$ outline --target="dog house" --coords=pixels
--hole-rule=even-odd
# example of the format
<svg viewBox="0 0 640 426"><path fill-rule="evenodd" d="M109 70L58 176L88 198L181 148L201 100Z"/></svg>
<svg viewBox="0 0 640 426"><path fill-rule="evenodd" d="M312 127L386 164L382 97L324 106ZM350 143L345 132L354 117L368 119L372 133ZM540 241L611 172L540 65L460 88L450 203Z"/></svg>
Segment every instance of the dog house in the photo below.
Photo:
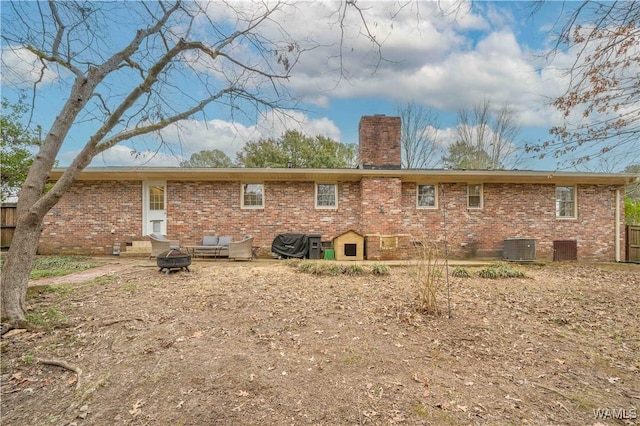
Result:
<svg viewBox="0 0 640 426"><path fill-rule="evenodd" d="M352 230L350 230L332 239L335 252L335 260L339 261L352 260L364 260L364 236Z"/></svg>

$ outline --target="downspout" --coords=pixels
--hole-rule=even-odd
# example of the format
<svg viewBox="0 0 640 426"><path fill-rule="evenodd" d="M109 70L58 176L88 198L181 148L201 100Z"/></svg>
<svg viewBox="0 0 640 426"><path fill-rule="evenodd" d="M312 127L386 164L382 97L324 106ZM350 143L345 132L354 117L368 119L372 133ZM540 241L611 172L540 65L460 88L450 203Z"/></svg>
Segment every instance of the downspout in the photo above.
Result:
<svg viewBox="0 0 640 426"><path fill-rule="evenodd" d="M621 223L620 218L621 211L620 206L620 190L621 189L617 188L615 194L615 261L620 263L621 259L620 234L620 227Z"/></svg>

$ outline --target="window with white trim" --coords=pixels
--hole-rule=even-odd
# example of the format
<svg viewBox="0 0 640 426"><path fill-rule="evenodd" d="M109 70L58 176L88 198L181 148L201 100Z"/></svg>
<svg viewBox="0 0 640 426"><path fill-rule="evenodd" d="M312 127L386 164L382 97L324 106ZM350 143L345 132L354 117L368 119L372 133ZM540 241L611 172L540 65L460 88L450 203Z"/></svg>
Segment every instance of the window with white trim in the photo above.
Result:
<svg viewBox="0 0 640 426"><path fill-rule="evenodd" d="M337 209L337 185L328 183L316 183L315 207L321 209Z"/></svg>
<svg viewBox="0 0 640 426"><path fill-rule="evenodd" d="M576 218L576 192L574 186L556 186L556 218Z"/></svg>
<svg viewBox="0 0 640 426"><path fill-rule="evenodd" d="M437 204L437 188L435 184L417 184L417 208L436 208Z"/></svg>
<svg viewBox="0 0 640 426"><path fill-rule="evenodd" d="M483 206L483 184L467 184L467 202L468 208L473 209L481 209Z"/></svg>
<svg viewBox="0 0 640 426"><path fill-rule="evenodd" d="M251 208L257 209L260 208L264 208L264 185L255 183L244 183L242 185L241 204L242 208L252 209Z"/></svg>

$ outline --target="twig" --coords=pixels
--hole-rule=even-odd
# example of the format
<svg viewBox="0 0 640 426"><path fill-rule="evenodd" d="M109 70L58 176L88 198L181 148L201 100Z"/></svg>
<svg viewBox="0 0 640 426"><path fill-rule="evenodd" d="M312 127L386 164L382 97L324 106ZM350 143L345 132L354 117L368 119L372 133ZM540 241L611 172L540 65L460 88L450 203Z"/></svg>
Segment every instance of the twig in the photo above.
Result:
<svg viewBox="0 0 640 426"><path fill-rule="evenodd" d="M553 388L543 385L533 382L528 382L535 386L541 388L555 393L559 395L568 400L571 400L571 398L567 397L563 392L557 389Z"/></svg>
<svg viewBox="0 0 640 426"><path fill-rule="evenodd" d="M83 403L87 400L90 395L94 392L108 380L111 375L107 374L91 384L87 385L88 387L79 397L75 397L74 400L66 410L66 412L70 418L63 424L68 424L72 422L76 417L75 410Z"/></svg>
<svg viewBox="0 0 640 426"><path fill-rule="evenodd" d="M124 318L122 319L118 319L106 320L102 322L99 326L104 327L116 324L121 322L136 321L145 321L141 318Z"/></svg>
<svg viewBox="0 0 640 426"><path fill-rule="evenodd" d="M40 364L46 365L57 366L68 370L76 373L77 377L76 385L75 389L77 390L80 386L80 378L82 374L82 370L75 366L69 364L63 361L54 359L39 359L36 361Z"/></svg>

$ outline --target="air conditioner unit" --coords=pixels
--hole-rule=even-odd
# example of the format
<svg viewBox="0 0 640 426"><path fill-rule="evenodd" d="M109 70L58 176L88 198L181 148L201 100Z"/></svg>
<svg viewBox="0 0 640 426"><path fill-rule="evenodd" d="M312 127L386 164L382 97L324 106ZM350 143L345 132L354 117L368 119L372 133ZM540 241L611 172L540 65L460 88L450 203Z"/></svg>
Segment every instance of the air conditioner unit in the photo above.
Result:
<svg viewBox="0 0 640 426"><path fill-rule="evenodd" d="M529 238L510 238L504 240L503 253L504 260L521 262L530 261L535 261L536 257L536 243L535 239Z"/></svg>

